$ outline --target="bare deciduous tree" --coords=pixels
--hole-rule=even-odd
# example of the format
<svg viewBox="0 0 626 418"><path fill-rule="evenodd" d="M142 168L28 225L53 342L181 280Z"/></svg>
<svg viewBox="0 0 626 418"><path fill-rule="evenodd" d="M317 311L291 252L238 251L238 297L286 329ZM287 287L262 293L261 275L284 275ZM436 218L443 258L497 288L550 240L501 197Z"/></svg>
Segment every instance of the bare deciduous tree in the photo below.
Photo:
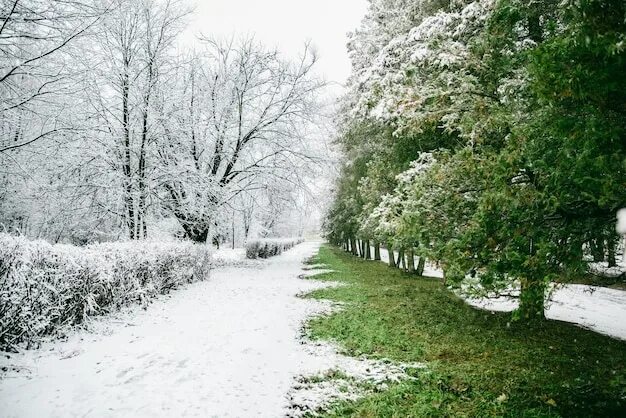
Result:
<svg viewBox="0 0 626 418"><path fill-rule="evenodd" d="M180 1L168 0L159 2L152 0L125 2L119 0L117 7L96 37L100 45L100 70L92 84L94 96L91 101L96 116L106 128L105 135L109 137L120 174L120 184L123 190L123 204L127 228L131 239L145 238L147 231L146 219L150 184L149 174L154 167L149 164L150 147L157 135L154 96L160 94L162 73L166 71L170 57L169 52L178 33L187 11Z"/></svg>
<svg viewBox="0 0 626 418"><path fill-rule="evenodd" d="M0 154L26 146L41 140L75 130L74 126L64 119L62 98L74 89L75 68L70 65L73 43L95 25L109 8L89 0L79 0L70 2L34 0L0 0Z"/></svg>
<svg viewBox="0 0 626 418"><path fill-rule="evenodd" d="M306 130L317 110L317 96L325 84L311 74L317 58L309 45L305 46L299 61L293 62L282 59L276 51L265 49L252 38L239 41L218 41L204 38L206 50L187 65L188 73L179 89L184 97L170 104L163 117L165 142L159 149L164 170L164 187L167 191L168 205L181 224L189 238L198 241L206 241L218 208L241 193L266 188L268 180L298 181L297 173L314 158L307 143Z"/></svg>

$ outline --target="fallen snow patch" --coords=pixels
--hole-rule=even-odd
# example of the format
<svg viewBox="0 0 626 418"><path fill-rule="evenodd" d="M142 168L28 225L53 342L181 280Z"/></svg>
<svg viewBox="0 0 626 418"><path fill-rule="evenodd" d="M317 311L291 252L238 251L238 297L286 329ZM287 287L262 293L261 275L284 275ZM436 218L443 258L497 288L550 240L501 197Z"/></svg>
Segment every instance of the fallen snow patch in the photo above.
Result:
<svg viewBox="0 0 626 418"><path fill-rule="evenodd" d="M545 313L547 318L576 324L585 328L619 339L626 340L626 293L622 290L578 284L561 284L553 286L550 292L550 296L546 303L546 309ZM467 303L478 308L492 311L509 312L517 308L519 304L517 299L509 296L502 296L493 298L465 298Z"/></svg>
<svg viewBox="0 0 626 418"><path fill-rule="evenodd" d="M329 273L333 273L337 271L330 269L317 269L313 270L309 269L310 270L305 270L300 276L300 277L307 278L314 278L317 276Z"/></svg>
<svg viewBox="0 0 626 418"><path fill-rule="evenodd" d="M546 318L573 323L596 332L626 341L626 291L596 286L577 284L560 284L554 286L550 292L550 297L546 304ZM500 312L511 312L519 306L518 300L515 296L519 294L519 290L511 289L507 296L479 297L468 295L460 295L468 304L481 309ZM605 263L590 263L590 270L599 272L608 277L616 277L626 272L626 266L619 266L609 269ZM432 264L426 263L423 276L443 278L443 271ZM386 250L381 249L381 262L388 263L388 255ZM399 256L396 251L395 256Z"/></svg>
<svg viewBox="0 0 626 418"><path fill-rule="evenodd" d="M364 356L352 357L341 354L341 349L336 345L330 342L315 342L304 339L305 349L311 356L317 360L314 368L296 378L296 383L289 392L290 410L287 415L291 417L298 417L308 414L313 414L323 411L334 402L345 400L356 400L376 391L386 390L389 384L415 378L408 373L409 370L422 369L426 367L421 363L400 363L385 359L375 360Z"/></svg>
<svg viewBox="0 0 626 418"><path fill-rule="evenodd" d="M593 274L601 277L612 278L617 278L623 275L626 275L626 264L619 265L611 267L608 266L608 262L589 262L589 271Z"/></svg>
<svg viewBox="0 0 626 418"><path fill-rule="evenodd" d="M264 260L252 260L246 258L246 250L243 248L226 248L217 250L213 253L212 260L212 265L215 267L230 267L253 268L260 268Z"/></svg>
<svg viewBox="0 0 626 418"><path fill-rule="evenodd" d="M303 269L304 270L310 270L323 269L327 269L330 267L326 264L317 263L315 264L309 264L304 266Z"/></svg>

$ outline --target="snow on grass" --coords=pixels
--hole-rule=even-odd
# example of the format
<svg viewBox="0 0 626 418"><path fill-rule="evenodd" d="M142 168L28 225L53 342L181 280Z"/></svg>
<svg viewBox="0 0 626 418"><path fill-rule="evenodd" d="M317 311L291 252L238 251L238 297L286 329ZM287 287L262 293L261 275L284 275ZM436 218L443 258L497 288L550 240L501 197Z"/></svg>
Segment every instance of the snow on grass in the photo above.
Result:
<svg viewBox="0 0 626 418"><path fill-rule="evenodd" d="M546 313L547 318L575 323L597 332L621 339L626 341L626 292L622 290L576 284L567 284L558 286L551 296Z"/></svg>
<svg viewBox="0 0 626 418"><path fill-rule="evenodd" d="M323 411L335 402L345 400L356 400L374 392L386 389L390 383L414 378L407 371L426 367L421 363L402 363L384 359L369 359L365 356L354 357L342 354L343 350L332 341L314 341L306 337L306 326L303 326L301 339L303 346L310 359L301 373L295 380L295 384L288 393L289 403L288 417L297 417L313 415ZM303 268L305 272L298 277L320 284L319 288L346 286L347 283L333 281L315 282L316 276L336 271L323 264L310 264ZM325 316L343 308L345 303L320 299L307 299L319 305L319 309L306 319L310 320L317 316ZM305 297L308 292L298 295Z"/></svg>
<svg viewBox="0 0 626 418"><path fill-rule="evenodd" d="M324 374L319 379L301 378L289 394L289 398L291 405L286 417L294 418L317 413L323 411L326 406L334 402L343 401L355 401L368 395L368 391L352 379L348 378L336 377L331 374Z"/></svg>
<svg viewBox="0 0 626 418"><path fill-rule="evenodd" d="M328 265L324 264L308 264L302 269L307 270L326 269L329 267Z"/></svg>
<svg viewBox="0 0 626 418"><path fill-rule="evenodd" d="M611 267L608 266L608 262L589 262L589 271L593 274L601 277L612 278L616 278L626 274L626 264L623 264Z"/></svg>
<svg viewBox="0 0 626 418"><path fill-rule="evenodd" d="M579 284L559 284L552 285L546 305L545 314L547 318L576 324L585 328L619 339L626 340L626 293L622 290ZM466 302L473 306L490 311L510 312L518 307L517 299L506 296L491 298L465 298Z"/></svg>
<svg viewBox="0 0 626 418"><path fill-rule="evenodd" d="M626 291L595 286L576 284L560 284L554 285L549 293L550 297L546 304L546 318L573 323L588 329L626 341ZM506 312L512 311L518 307L518 301L514 296L520 292L513 289L509 293L513 296L476 297L460 295L467 303L478 308L491 311ZM617 276L625 272L624 267L619 266L610 271L607 267L603 269L603 263L590 263L590 268L601 270L603 274L609 277L613 274ZM443 278L443 272L434 265L426 263L424 277ZM381 248L381 262L388 263L388 255L386 250ZM371 253L374 254L373 247ZM395 256L399 256L396 251Z"/></svg>
<svg viewBox="0 0 626 418"><path fill-rule="evenodd" d="M226 248L214 251L212 258L212 265L217 268L232 267L237 267L244 268L242 267L252 268L259 267L264 260L252 260L246 258L246 252L245 248Z"/></svg>
<svg viewBox="0 0 626 418"><path fill-rule="evenodd" d="M234 264L241 261L245 260L245 248L233 248L235 249L227 248L220 248L220 249L213 251L213 260L224 263L232 263Z"/></svg>
<svg viewBox="0 0 626 418"><path fill-rule="evenodd" d="M422 369L426 367L421 363L401 363L384 359L372 360L364 356L356 357L351 357L341 354L341 349L336 345L330 342L316 342L305 340L305 348L316 361L311 363L308 372L296 379L297 383L293 386L288 395L291 404L288 416L293 417L298 417L323 411L332 403L343 400L356 400L373 392L384 390L392 383L415 378L408 374L409 370Z"/></svg>
<svg viewBox="0 0 626 418"><path fill-rule="evenodd" d="M317 268L315 269L305 269L304 273L301 274L301 277L308 278L315 278L315 276L324 275L322 274L332 273L336 271L331 269L325 268Z"/></svg>

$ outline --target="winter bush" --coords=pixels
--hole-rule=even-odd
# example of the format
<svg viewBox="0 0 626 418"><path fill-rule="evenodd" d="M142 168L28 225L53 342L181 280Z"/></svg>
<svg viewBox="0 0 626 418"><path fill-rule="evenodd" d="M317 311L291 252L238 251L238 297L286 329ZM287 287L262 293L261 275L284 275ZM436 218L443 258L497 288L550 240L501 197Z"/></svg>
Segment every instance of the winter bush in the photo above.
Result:
<svg viewBox="0 0 626 418"><path fill-rule="evenodd" d="M82 247L67 245L52 245L44 241L32 241L22 237L0 234L0 350L16 350L20 343L29 348L44 336L53 334L63 327L79 324L88 316L104 314L134 303L145 304L156 295L166 293L182 284L205 279L210 265L210 254L205 246L183 242L154 243L146 242L105 243Z"/></svg>
<svg viewBox="0 0 626 418"><path fill-rule="evenodd" d="M263 258L267 258L278 255L287 250L304 241L302 238L287 238L283 239L261 239L249 240L246 244L246 257L250 259Z"/></svg>

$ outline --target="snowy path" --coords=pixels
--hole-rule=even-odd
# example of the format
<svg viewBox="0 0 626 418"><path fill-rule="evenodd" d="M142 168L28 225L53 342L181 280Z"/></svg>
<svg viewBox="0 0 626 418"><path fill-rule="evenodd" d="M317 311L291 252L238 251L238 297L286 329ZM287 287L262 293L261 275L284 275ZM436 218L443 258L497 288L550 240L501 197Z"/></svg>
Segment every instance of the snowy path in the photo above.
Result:
<svg viewBox="0 0 626 418"><path fill-rule="evenodd" d="M302 272L302 261L317 252L320 242L307 242L256 267L214 269L209 281L196 283L159 299L145 311L135 309L122 321L114 322L111 317L103 322L108 333L79 332L66 342L49 343L40 349L0 360L0 367L23 368L20 373L10 372L0 382L0 417L154 417L166 416L237 417L279 417L285 415L288 404L287 395L297 375L317 373L336 367L346 359L323 347L313 349L299 339L301 325L308 316L329 309L326 303L294 297L299 293L326 286L320 282L296 279Z"/></svg>

